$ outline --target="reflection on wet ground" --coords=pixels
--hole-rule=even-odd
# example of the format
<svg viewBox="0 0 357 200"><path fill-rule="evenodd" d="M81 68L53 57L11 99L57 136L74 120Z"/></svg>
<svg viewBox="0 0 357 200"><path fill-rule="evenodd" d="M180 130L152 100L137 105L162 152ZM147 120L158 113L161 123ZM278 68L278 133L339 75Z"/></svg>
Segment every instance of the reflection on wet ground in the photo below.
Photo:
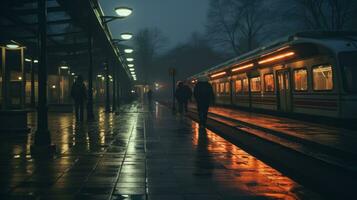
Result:
<svg viewBox="0 0 357 200"><path fill-rule="evenodd" d="M28 155L33 132L24 137L17 135L1 136L0 146L0 199L135 199L166 199L174 200L199 199L319 199L316 195L219 136L208 130L200 130L197 124L180 116L173 116L168 108L156 104L150 109L139 104L132 104L123 108L119 116L98 111L98 121L90 124L76 125L71 114L50 113L50 126L53 142L57 147L59 152L56 158L52 160L37 160ZM31 121L31 126L36 125Z"/></svg>

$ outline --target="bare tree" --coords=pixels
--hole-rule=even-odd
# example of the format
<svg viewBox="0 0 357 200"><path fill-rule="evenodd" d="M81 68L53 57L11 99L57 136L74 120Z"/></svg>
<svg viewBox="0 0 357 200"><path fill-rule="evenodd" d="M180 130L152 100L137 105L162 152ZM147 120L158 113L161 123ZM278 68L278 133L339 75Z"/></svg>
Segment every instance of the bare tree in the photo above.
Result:
<svg viewBox="0 0 357 200"><path fill-rule="evenodd" d="M308 28L318 30L341 30L345 29L350 21L353 20L353 16L356 11L357 2L354 0L293 0L300 5L304 12L304 19L306 24Z"/></svg>
<svg viewBox="0 0 357 200"><path fill-rule="evenodd" d="M238 55L247 51L251 50L257 46L259 38L258 36L266 24L264 16L267 13L263 11L264 4L262 0L210 0L210 8L208 16L208 23L207 28L208 36L214 44L224 47L224 48L229 47L234 53Z"/></svg>
<svg viewBox="0 0 357 200"><path fill-rule="evenodd" d="M153 67L152 65L154 58L162 48L166 45L167 41L167 39L158 28L144 28L137 33L134 40L136 60L136 64L139 66L140 70L144 76L145 77L143 77L146 83L148 83L152 80L149 80L151 70L149 70Z"/></svg>

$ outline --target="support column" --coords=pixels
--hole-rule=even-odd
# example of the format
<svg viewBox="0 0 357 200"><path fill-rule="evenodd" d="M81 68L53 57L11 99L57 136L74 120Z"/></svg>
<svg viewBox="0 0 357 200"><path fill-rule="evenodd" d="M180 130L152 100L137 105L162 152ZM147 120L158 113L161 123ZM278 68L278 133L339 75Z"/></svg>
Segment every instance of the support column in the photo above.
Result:
<svg viewBox="0 0 357 200"><path fill-rule="evenodd" d="M110 112L111 111L110 106L110 93L109 78L109 65L107 61L105 64L105 77L106 91L105 89L106 95L105 106L105 110L106 112Z"/></svg>
<svg viewBox="0 0 357 200"><path fill-rule="evenodd" d="M94 121L93 104L93 54L92 50L93 46L93 37L91 31L91 29L88 38L88 48L89 60L88 79L88 92L87 111L87 121Z"/></svg>
<svg viewBox="0 0 357 200"><path fill-rule="evenodd" d="M21 62L22 77L21 82L21 91L20 102L21 108L25 108L26 104L26 70L24 60L24 49L23 46L20 50Z"/></svg>
<svg viewBox="0 0 357 200"><path fill-rule="evenodd" d="M32 56L30 64L31 72L31 107L33 107L34 109L35 105L35 79L34 64L34 59Z"/></svg>
<svg viewBox="0 0 357 200"><path fill-rule="evenodd" d="M4 46L3 48L1 48L2 66L2 103L2 109L5 110L8 108L8 73L6 67L6 50Z"/></svg>
<svg viewBox="0 0 357 200"><path fill-rule="evenodd" d="M116 105L117 107L116 102L116 80L117 82L116 67L115 62L113 62L113 67L112 74L113 78L112 87L112 97L113 95L112 110L114 112L116 112Z"/></svg>
<svg viewBox="0 0 357 200"><path fill-rule="evenodd" d="M37 154L52 155L55 151L55 146L51 144L50 133L48 129L47 94L47 46L46 42L47 36L46 29L47 31L47 0L38 0L38 8L39 34L39 55L38 82L38 94L39 92L37 115L37 130L34 137L34 143L31 147L31 154Z"/></svg>
<svg viewBox="0 0 357 200"><path fill-rule="evenodd" d="M117 95L117 99L116 101L117 105L117 109L116 113L118 116L120 109L120 104L121 98L120 85L119 76L120 78L119 69L121 67L117 66L115 70L117 75L116 85ZM121 65L121 63L118 64Z"/></svg>

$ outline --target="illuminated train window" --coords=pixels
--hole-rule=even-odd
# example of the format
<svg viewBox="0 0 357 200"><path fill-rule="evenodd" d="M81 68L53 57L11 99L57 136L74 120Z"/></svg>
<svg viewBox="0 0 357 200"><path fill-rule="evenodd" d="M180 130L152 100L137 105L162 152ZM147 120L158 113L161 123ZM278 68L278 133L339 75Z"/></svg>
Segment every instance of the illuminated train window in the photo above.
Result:
<svg viewBox="0 0 357 200"><path fill-rule="evenodd" d="M230 94L230 86L229 82L226 82L225 85L225 93Z"/></svg>
<svg viewBox="0 0 357 200"><path fill-rule="evenodd" d="M244 92L248 92L249 91L249 87L248 80L249 79L245 78L243 80L243 90Z"/></svg>
<svg viewBox="0 0 357 200"><path fill-rule="evenodd" d="M250 79L251 92L260 92L261 90L261 78L259 77L255 77Z"/></svg>
<svg viewBox="0 0 357 200"><path fill-rule="evenodd" d="M264 74L264 79L265 91L268 92L273 92L275 87L274 82L274 78L273 74L266 74L265 76Z"/></svg>
<svg viewBox="0 0 357 200"><path fill-rule="evenodd" d="M236 80L235 83L235 93L240 93L242 90L242 81L240 80Z"/></svg>
<svg viewBox="0 0 357 200"><path fill-rule="evenodd" d="M224 93L224 83L220 83L220 93Z"/></svg>
<svg viewBox="0 0 357 200"><path fill-rule="evenodd" d="M306 69L299 69L294 71L294 87L296 91L307 91L308 89L308 73Z"/></svg>
<svg viewBox="0 0 357 200"><path fill-rule="evenodd" d="M315 66L313 69L313 86L314 90L319 91L328 90L332 90L333 88L333 77L332 66L330 65L318 65L320 66Z"/></svg>

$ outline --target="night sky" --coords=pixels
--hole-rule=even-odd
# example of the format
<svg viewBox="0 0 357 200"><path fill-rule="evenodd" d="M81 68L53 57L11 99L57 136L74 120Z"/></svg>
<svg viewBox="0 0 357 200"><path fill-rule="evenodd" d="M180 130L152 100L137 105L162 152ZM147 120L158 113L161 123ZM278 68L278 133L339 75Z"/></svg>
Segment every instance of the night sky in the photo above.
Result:
<svg viewBox="0 0 357 200"><path fill-rule="evenodd" d="M173 46L186 41L193 32L205 32L205 27L209 0L119 0L100 0L101 5L103 10L106 15L115 15L114 8L118 6L127 6L133 8L133 14L126 19L113 21L109 25L114 38L119 38L119 34L122 32L130 32L135 33L142 28L149 27L156 27L162 31L164 35L168 38L169 46Z"/></svg>

